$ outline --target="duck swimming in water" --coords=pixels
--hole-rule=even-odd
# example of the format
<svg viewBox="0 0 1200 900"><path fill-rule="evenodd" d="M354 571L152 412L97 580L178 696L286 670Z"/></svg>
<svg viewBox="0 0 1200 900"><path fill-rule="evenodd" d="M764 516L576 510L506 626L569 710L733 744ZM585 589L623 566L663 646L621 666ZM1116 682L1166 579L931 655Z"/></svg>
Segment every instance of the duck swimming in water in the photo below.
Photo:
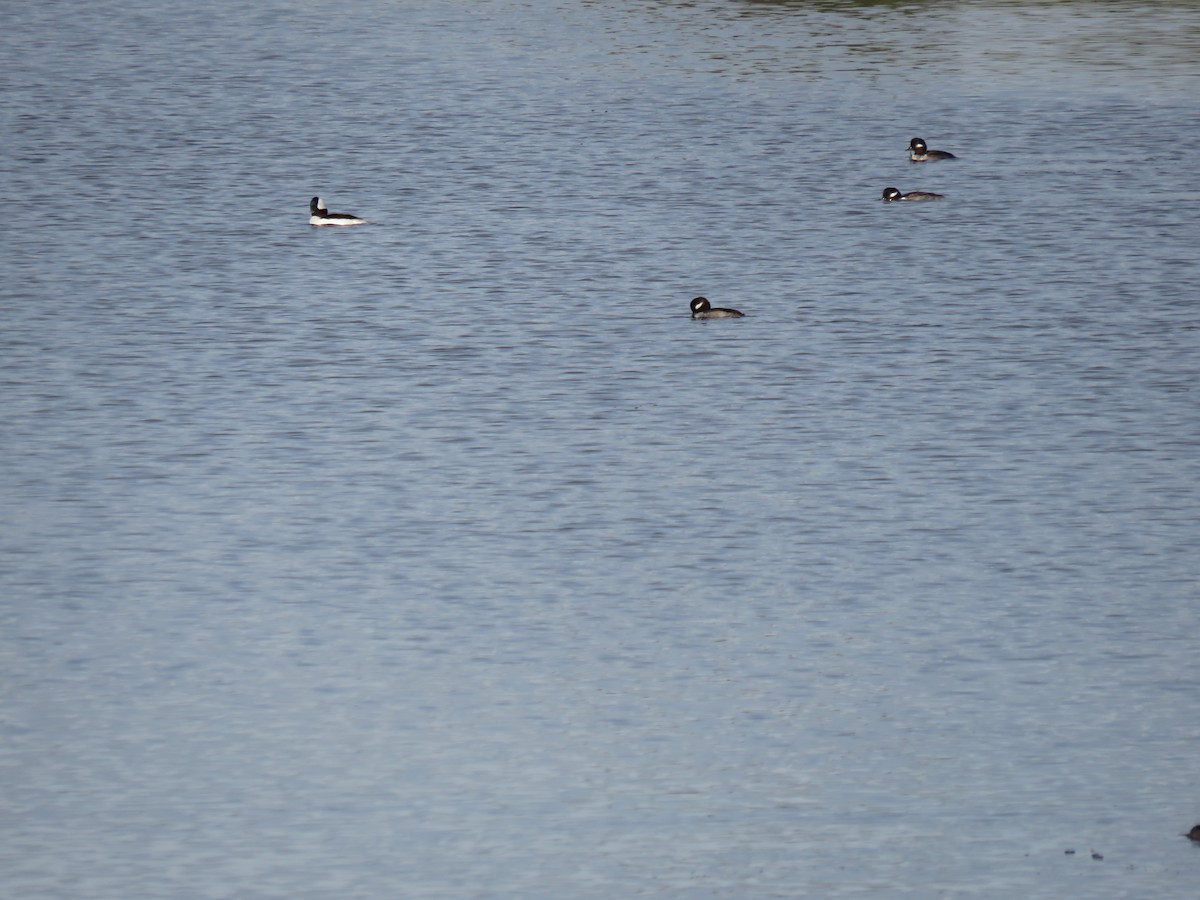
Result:
<svg viewBox="0 0 1200 900"><path fill-rule="evenodd" d="M690 302L691 315L693 319L731 318L744 317L744 313L733 309L726 308L712 307L709 301L704 297L696 297Z"/></svg>
<svg viewBox="0 0 1200 900"><path fill-rule="evenodd" d="M910 160L916 162L933 161L951 159L957 159L955 155L947 151L935 150L928 149L926 142L921 138L915 137L910 140L908 148L910 152Z"/></svg>
<svg viewBox="0 0 1200 900"><path fill-rule="evenodd" d="M353 215L341 213L330 213L325 206L323 200L319 197L313 197L310 203L310 217L309 224L314 226L337 225L351 225L366 224L366 220Z"/></svg>
<svg viewBox="0 0 1200 900"><path fill-rule="evenodd" d="M896 187L888 187L883 190L881 200L888 202L901 201L919 201L938 200L945 199L944 195L925 191L916 191L905 193L901 193Z"/></svg>

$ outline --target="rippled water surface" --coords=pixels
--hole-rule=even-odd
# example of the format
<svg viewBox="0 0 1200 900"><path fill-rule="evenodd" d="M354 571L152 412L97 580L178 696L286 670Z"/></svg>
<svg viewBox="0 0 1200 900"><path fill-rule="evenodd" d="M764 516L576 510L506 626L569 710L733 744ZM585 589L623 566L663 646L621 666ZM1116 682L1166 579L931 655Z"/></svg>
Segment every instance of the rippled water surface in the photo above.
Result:
<svg viewBox="0 0 1200 900"><path fill-rule="evenodd" d="M0 896L16 898L769 898L1188 898L1200 881L1200 850L1179 835L1200 819L1200 614L1199 242L1200 14L1193 3L459 2L62 3L8 9L0 38L5 214L0 297ZM307 226L312 195L372 222L350 230ZM747 312L742 320L691 321L686 305L697 293ZM904 149L914 134L960 158L912 165ZM941 203L881 204L888 185L945 193Z"/></svg>

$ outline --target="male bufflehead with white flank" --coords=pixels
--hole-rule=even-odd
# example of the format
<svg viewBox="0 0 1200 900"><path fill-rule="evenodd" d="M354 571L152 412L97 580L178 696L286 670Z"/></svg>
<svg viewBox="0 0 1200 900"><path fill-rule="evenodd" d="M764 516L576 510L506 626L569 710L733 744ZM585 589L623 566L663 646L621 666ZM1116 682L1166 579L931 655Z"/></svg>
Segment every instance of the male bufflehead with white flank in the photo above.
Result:
<svg viewBox="0 0 1200 900"><path fill-rule="evenodd" d="M883 190L881 200L886 202L901 201L917 201L938 200L945 199L943 195L931 192L923 191L916 191L905 193L901 193L896 187L888 187Z"/></svg>
<svg viewBox="0 0 1200 900"><path fill-rule="evenodd" d="M309 224L314 226L337 225L349 225L366 224L366 221L353 215L341 213L330 213L320 197L313 197L310 203L310 216Z"/></svg>
<svg viewBox="0 0 1200 900"><path fill-rule="evenodd" d="M911 140L908 148L910 152L910 160L914 162L935 161L949 159L957 159L955 155L947 151L935 150L929 150L926 143L921 137L914 137Z"/></svg>
<svg viewBox="0 0 1200 900"><path fill-rule="evenodd" d="M714 308L705 297L695 297L690 304L692 319L729 318L744 317L744 313L733 309L725 308Z"/></svg>

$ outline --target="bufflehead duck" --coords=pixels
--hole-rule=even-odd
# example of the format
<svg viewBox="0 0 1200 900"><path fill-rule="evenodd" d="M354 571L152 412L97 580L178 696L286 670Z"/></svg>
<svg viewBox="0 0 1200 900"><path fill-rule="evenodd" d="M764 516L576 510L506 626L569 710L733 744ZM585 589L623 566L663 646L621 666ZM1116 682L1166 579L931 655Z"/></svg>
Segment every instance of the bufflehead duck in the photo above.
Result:
<svg viewBox="0 0 1200 900"><path fill-rule="evenodd" d="M366 224L365 220L349 214L328 212L321 198L313 197L310 203L310 216L309 224L314 226L335 225L349 225Z"/></svg>
<svg viewBox="0 0 1200 900"><path fill-rule="evenodd" d="M714 308L705 297L695 297L690 304L692 319L729 318L745 316L742 312L727 308Z"/></svg>
<svg viewBox="0 0 1200 900"><path fill-rule="evenodd" d="M915 191L906 193L902 193L894 187L888 187L883 190L881 199L886 202L899 201L915 201L938 200L945 199L943 195L931 192L923 191Z"/></svg>
<svg viewBox="0 0 1200 900"><path fill-rule="evenodd" d="M1185 836L1194 841L1200 842L1200 824L1196 824Z"/></svg>
<svg viewBox="0 0 1200 900"><path fill-rule="evenodd" d="M955 155L947 151L935 150L929 150L924 140L919 137L912 138L908 147L910 154L910 160L914 162L932 161L948 159L957 159Z"/></svg>

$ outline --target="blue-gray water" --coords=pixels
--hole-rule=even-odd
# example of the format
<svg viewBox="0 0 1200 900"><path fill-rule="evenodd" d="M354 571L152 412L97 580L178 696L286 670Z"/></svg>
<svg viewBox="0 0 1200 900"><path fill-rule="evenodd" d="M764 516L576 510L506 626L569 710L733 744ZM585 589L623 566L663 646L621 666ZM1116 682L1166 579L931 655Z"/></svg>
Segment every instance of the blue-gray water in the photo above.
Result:
<svg viewBox="0 0 1200 900"><path fill-rule="evenodd" d="M0 36L4 211L0 305L0 897L33 900L468 898L1192 898L1200 881L1200 850L1179 835L1200 819L1200 419L1199 12L1189 3L452 2L64 3L7 4ZM373 222L352 230L308 227L309 197ZM692 322L686 304L696 293L747 312L743 320ZM914 166L903 149L915 134L961 158ZM887 185L946 193L941 204L880 204Z"/></svg>

